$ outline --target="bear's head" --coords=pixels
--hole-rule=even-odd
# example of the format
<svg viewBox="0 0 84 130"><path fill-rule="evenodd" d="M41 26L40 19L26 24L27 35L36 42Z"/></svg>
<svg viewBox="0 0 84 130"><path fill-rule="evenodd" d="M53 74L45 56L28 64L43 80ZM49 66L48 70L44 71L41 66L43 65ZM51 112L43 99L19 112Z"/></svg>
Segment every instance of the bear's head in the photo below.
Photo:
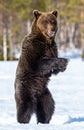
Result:
<svg viewBox="0 0 84 130"><path fill-rule="evenodd" d="M33 11L35 19L34 26L36 26L36 27L40 32L41 33L46 37L51 39L52 38L54 37L57 31L57 14L58 14L57 10L55 10L51 12L47 13L39 12L38 10L34 10L34 13Z"/></svg>

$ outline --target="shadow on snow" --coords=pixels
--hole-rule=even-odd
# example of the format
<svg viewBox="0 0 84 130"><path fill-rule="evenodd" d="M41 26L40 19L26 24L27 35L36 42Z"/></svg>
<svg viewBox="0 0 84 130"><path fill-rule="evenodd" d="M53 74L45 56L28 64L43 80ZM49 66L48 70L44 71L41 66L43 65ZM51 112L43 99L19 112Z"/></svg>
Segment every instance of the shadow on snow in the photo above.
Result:
<svg viewBox="0 0 84 130"><path fill-rule="evenodd" d="M84 121L84 117L82 117L74 118L69 116L68 122L67 120L64 124L68 124L76 122L83 122Z"/></svg>

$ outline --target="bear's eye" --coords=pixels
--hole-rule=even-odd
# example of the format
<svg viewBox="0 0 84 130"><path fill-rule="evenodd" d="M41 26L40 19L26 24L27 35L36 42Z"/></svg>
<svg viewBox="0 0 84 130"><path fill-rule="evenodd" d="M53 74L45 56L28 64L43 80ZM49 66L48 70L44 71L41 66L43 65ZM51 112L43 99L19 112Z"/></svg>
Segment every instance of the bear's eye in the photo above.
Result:
<svg viewBox="0 0 84 130"><path fill-rule="evenodd" d="M51 22L52 24L56 24L55 20L52 20Z"/></svg>

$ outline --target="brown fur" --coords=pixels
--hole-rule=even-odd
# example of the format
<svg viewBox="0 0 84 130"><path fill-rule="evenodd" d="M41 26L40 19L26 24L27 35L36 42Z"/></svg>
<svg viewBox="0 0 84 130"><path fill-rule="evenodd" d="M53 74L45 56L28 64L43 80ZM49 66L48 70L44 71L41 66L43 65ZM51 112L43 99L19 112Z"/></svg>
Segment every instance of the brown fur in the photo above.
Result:
<svg viewBox="0 0 84 130"><path fill-rule="evenodd" d="M54 40L56 32L57 32L57 12L56 10L50 13L43 13L36 11L34 11L35 20L32 26L32 29L30 35L25 37L22 43L22 49L20 58L18 64L16 73L15 86L15 95L17 111L17 119L19 123L27 123L30 121L31 115L34 113L32 112L36 113L37 118L37 122L45 123L49 123L50 120L54 111L54 101L50 92L47 87L48 82L51 75L52 74L56 74L65 70L66 69L67 61L67 60L62 58L58 58L57 46Z"/></svg>

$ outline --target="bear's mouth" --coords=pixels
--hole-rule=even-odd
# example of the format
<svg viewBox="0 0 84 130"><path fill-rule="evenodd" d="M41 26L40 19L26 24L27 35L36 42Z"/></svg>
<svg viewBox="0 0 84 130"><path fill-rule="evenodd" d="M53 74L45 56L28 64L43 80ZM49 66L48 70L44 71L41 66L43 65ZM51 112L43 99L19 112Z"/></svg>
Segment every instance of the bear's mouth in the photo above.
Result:
<svg viewBox="0 0 84 130"><path fill-rule="evenodd" d="M48 33L47 31L47 36L50 37L50 38L55 36L55 31L49 31Z"/></svg>

